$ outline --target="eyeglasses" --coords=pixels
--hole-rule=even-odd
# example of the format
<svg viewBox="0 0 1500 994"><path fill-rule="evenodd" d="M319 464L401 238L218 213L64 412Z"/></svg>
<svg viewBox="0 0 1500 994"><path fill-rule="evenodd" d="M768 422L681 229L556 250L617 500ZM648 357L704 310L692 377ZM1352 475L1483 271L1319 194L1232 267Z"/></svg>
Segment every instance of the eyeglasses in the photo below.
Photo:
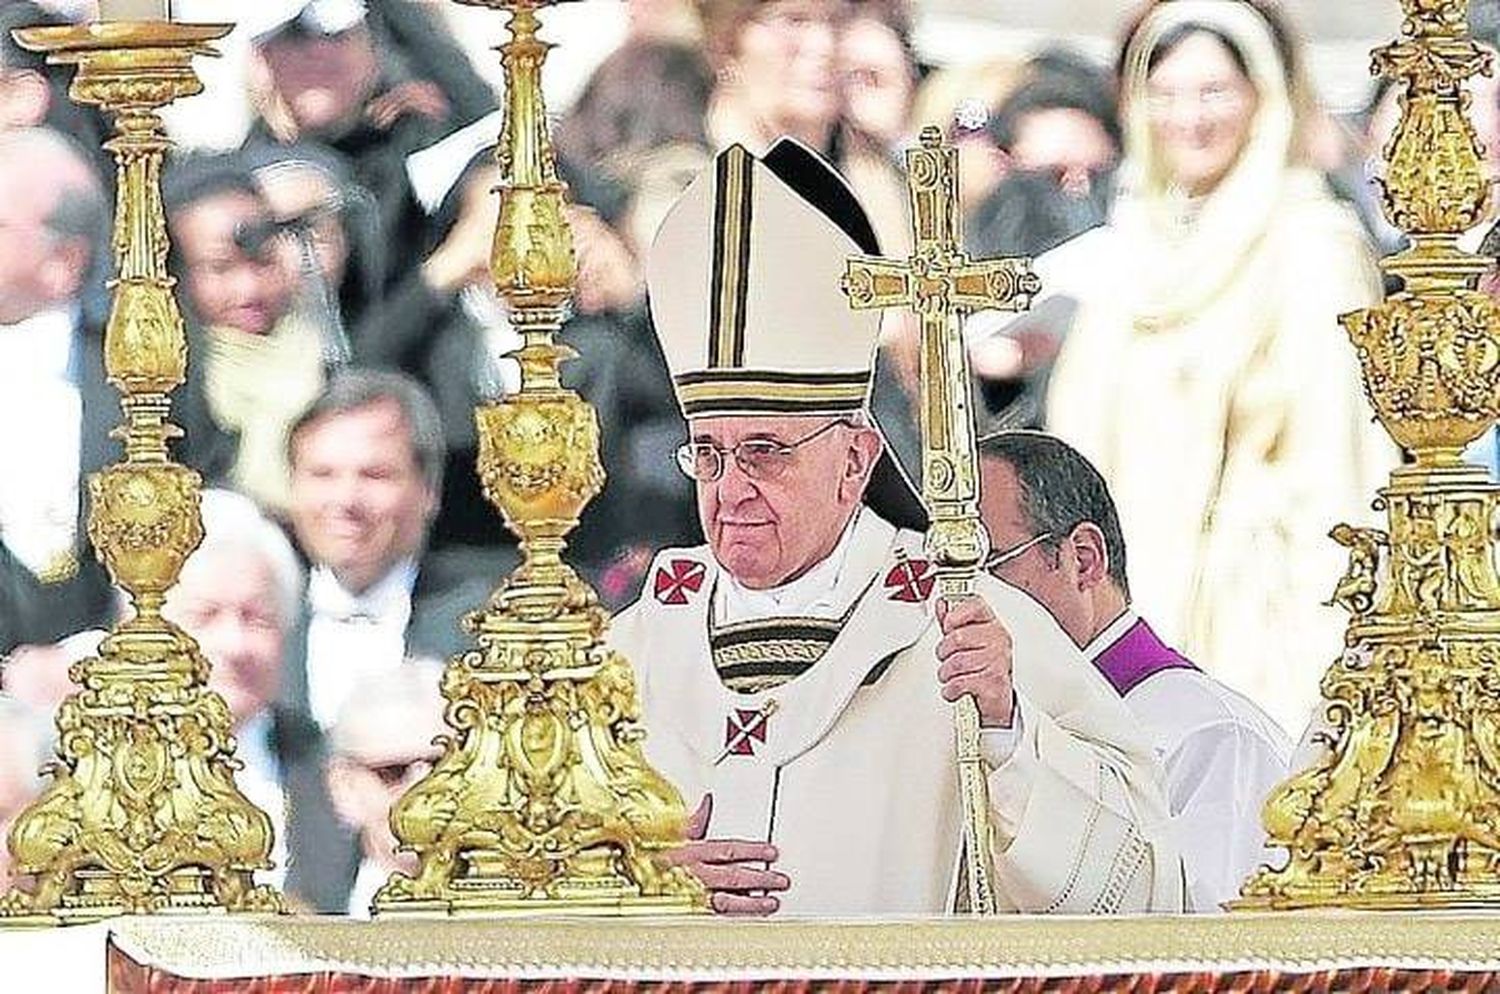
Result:
<svg viewBox="0 0 1500 994"><path fill-rule="evenodd" d="M733 456L734 462L749 479L759 482L773 481L784 475L795 459L796 450L839 425L853 427L847 420L836 420L827 423L802 438L789 442L780 442L773 439L747 439L728 449L718 447L708 442L697 441L685 443L677 449L675 456L678 467L689 478L701 483L717 482L725 473L728 457Z"/></svg>
<svg viewBox="0 0 1500 994"><path fill-rule="evenodd" d="M1007 564L1017 559L1027 551L1054 537L1053 533L1049 532L1035 536L1008 549L991 552L984 562L984 570L992 574Z"/></svg>

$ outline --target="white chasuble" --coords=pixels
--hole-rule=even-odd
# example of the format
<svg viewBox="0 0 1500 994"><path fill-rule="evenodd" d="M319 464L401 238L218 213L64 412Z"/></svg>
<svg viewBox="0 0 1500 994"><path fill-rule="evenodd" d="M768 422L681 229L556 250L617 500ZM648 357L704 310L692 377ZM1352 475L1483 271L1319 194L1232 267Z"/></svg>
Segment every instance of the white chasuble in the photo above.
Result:
<svg viewBox="0 0 1500 994"><path fill-rule="evenodd" d="M653 564L642 599L615 619L610 641L634 666L644 709L647 757L681 790L690 811L712 796L707 838L769 841L779 849L776 867L791 879L781 904L785 913L849 916L941 914L951 909L961 828L951 709L941 698L934 650L941 635L932 612L934 576L917 533L901 532L866 510L856 519L836 582L835 599L849 606L823 647L814 645L826 621L790 618L767 621L763 643L715 633L712 607L717 585L730 582L706 547L661 552ZM1044 610L1019 591L983 576L980 590L1012 635L1020 733L1013 755L990 773L989 786L996 830L995 869L1001 905L1009 911L1090 913L1182 909L1181 863L1170 841L1159 770L1117 696ZM817 661L785 683L754 692L732 692L720 673L727 648L739 666L753 668L758 650L767 647L766 666L804 651Z"/></svg>

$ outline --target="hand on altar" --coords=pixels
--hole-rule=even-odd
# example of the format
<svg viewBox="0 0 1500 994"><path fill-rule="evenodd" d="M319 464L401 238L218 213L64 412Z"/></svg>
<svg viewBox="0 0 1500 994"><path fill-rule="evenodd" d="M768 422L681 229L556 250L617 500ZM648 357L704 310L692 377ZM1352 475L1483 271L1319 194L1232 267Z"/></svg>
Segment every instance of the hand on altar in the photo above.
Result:
<svg viewBox="0 0 1500 994"><path fill-rule="evenodd" d="M952 604L942 600L936 601L936 613L943 635L935 650L939 663L938 675L944 700L955 702L971 694L977 702L982 727L1005 728L1012 724L1015 699L1012 678L1012 642L1009 633L982 597L973 596Z"/></svg>
<svg viewBox="0 0 1500 994"><path fill-rule="evenodd" d="M769 843L744 840L717 840L704 838L712 809L712 795L706 795L687 825L687 843L664 853L667 863L684 868L698 878L709 892L711 909L718 914L742 916L767 916L779 910L780 902L773 892L787 891L791 880L784 874L768 868L779 856L777 849Z"/></svg>

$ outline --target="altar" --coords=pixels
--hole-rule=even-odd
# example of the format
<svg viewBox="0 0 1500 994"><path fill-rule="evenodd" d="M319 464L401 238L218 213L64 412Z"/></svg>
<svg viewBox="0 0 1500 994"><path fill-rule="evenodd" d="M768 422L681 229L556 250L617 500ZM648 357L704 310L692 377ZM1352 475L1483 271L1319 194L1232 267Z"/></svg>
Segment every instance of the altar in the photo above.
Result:
<svg viewBox="0 0 1500 994"><path fill-rule="evenodd" d="M1311 912L1307 913L1105 918L1072 917L861 921L586 920L514 919L450 921L227 917L210 920L131 918L76 929L0 934L0 971L6 989L121 994L353 994L521 992L746 991L894 992L1063 991L1484 991L1500 989L1500 917L1462 912L1435 914Z"/></svg>

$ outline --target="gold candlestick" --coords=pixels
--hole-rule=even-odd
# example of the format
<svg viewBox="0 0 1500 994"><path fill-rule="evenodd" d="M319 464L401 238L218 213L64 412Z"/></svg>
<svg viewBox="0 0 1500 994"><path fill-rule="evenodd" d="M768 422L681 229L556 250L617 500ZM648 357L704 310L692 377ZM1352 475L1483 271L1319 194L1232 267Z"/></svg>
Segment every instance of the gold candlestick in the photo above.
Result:
<svg viewBox="0 0 1500 994"><path fill-rule="evenodd" d="M21 44L79 68L70 92L80 102L97 104L114 115L116 134L107 144L119 164L114 243L118 271L104 345L109 381L121 390L125 422L114 434L124 443L124 460L90 478L89 535L113 578L130 596L134 613L104 640L97 656L77 664L70 673L81 688L58 709L59 757L48 789L16 820L7 839L17 872L35 877L35 887L0 896L0 923L47 924L87 921L118 914L280 910L279 894L253 884L252 871L270 867L271 824L234 786L230 713L221 698L207 689L208 666L192 639L160 615L164 596L202 536L198 474L171 461L166 441L182 433L169 422L171 392L184 382L188 349L166 266L168 238L160 194L160 169L170 143L163 131L159 108L202 90L191 64L193 56L214 54L208 43L229 33L230 25L180 24L157 21L24 29L15 34Z"/></svg>
<svg viewBox="0 0 1500 994"><path fill-rule="evenodd" d="M1345 654L1328 672L1321 685L1336 747L1324 760L1277 788L1264 806L1270 843L1290 849L1290 862L1282 871L1262 870L1247 883L1239 908L1289 908L1333 905L1386 908L1500 904L1500 584L1492 546L1500 492L1482 469L1463 462L1460 453L1500 418L1500 307L1474 287L1491 262L1458 249L1459 236L1485 218L1489 189L1464 90L1464 81L1493 67L1465 31L1467 0L1401 0L1406 17L1401 40L1375 53L1375 69L1405 85L1400 123L1387 151L1386 213L1411 236L1411 247L1384 264L1405 286L1379 306L1343 318L1362 363L1367 394L1387 432L1413 456L1413 463L1395 471L1377 504L1389 513L1388 531L1337 526L1332 537L1352 550L1349 569L1333 596L1352 615Z"/></svg>
<svg viewBox="0 0 1500 994"><path fill-rule="evenodd" d="M629 662L602 646L608 618L593 592L561 558L566 536L604 481L594 409L560 383L559 364L576 354L555 342L577 279L571 233L563 214L565 188L556 175L539 81L549 45L537 39L537 12L552 0L463 0L509 12L510 40L501 48L506 80L505 118L496 157L501 169L501 207L491 261L492 276L525 343L514 355L523 370L519 394L477 409L480 472L487 496L521 540L522 565L466 624L479 646L449 661L442 683L452 735L432 772L396 803L390 821L400 845L419 859L415 875L395 874L374 899L374 913L573 914L665 913L702 907L705 897L695 878L656 859L660 850L681 840L686 816L680 794L649 766L641 750L638 700Z"/></svg>

